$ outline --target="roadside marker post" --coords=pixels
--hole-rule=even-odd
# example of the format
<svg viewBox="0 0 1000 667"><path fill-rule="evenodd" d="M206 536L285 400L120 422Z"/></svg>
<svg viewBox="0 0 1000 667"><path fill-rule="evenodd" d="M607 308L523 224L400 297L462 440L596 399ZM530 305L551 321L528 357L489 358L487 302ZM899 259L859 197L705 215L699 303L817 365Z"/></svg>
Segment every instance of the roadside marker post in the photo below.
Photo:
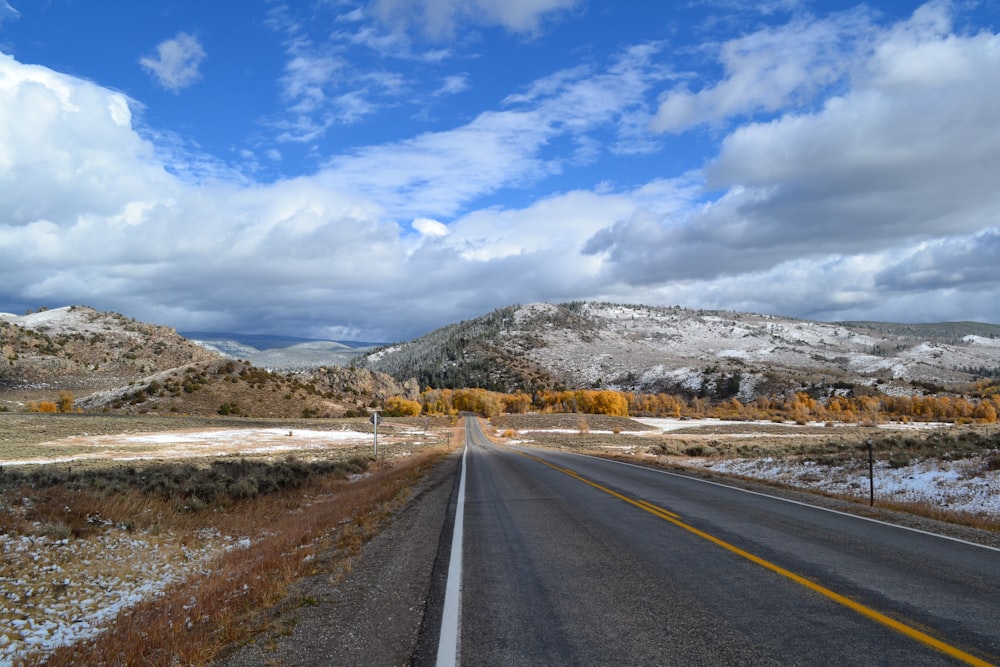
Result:
<svg viewBox="0 0 1000 667"><path fill-rule="evenodd" d="M378 454L378 425L381 419L377 411L371 415L370 421L373 425L374 429L373 431L374 435L373 440L373 448L374 458L378 459L377 458Z"/></svg>
<svg viewBox="0 0 1000 667"><path fill-rule="evenodd" d="M874 507L874 473L873 442L873 438L868 438L866 442L868 449L869 478L870 484L870 506Z"/></svg>

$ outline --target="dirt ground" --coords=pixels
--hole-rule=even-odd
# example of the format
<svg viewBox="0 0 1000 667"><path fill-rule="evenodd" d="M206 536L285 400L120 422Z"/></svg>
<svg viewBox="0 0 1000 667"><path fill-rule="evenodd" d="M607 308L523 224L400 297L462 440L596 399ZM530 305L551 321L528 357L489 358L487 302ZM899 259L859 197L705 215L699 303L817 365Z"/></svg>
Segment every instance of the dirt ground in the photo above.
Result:
<svg viewBox="0 0 1000 667"><path fill-rule="evenodd" d="M340 458L374 453L373 425L366 419L265 419L22 413L0 413L0 466L62 463L85 466L116 465L128 460L131 465L168 460L233 456L276 458L306 452L313 458ZM439 418L387 419L379 424L378 443L380 456L400 454L415 446L443 444L458 437L452 432L450 420Z"/></svg>
<svg viewBox="0 0 1000 667"><path fill-rule="evenodd" d="M117 464L123 461L170 460L217 456L277 457L303 451L316 458L373 453L373 426L367 418L335 419L258 419L238 417L150 416L0 412L0 466L32 463ZM918 448L924 456L964 449L991 449L1000 441L1000 425L885 424L872 426L717 421L713 420L634 420L629 418L576 414L503 415L490 420L497 440L577 450L598 450L673 456L739 457L843 455L867 448L867 439L873 439L875 450L887 456L894 450ZM419 445L461 444L453 420L443 417L385 418L379 425L380 454L391 455Z"/></svg>

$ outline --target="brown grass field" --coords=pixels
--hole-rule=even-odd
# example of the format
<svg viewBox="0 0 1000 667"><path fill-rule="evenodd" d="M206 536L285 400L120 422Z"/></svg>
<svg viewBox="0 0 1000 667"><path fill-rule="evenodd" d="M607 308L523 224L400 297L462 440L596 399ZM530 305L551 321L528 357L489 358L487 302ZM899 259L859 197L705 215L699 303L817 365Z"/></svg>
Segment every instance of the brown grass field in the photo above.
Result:
<svg viewBox="0 0 1000 667"><path fill-rule="evenodd" d="M12 621L27 619L44 607L60 609L93 578L128 583L149 569L180 570L199 558L194 574L166 586L160 593L125 609L96 636L52 651L18 652L14 665L140 664L145 665L207 664L227 647L267 628L267 616L260 612L283 600L289 584L301 575L325 572L336 577L348 571L362 544L377 533L423 475L462 438L452 420L395 420L380 425L379 458L374 460L367 420L254 420L116 417L0 413L0 538L29 540L38 546L0 564L0 578L12 585L20 582L20 603L6 610ZM88 438L120 439L140 433L191 432L225 433L244 428L361 432L363 438L298 452L263 451L251 456L232 453L232 439L224 439L210 456L201 451L195 459L163 455L154 443L128 447L88 444ZM67 463L3 466L3 461L56 456L94 456ZM126 546L137 542L144 551L128 551Z"/></svg>

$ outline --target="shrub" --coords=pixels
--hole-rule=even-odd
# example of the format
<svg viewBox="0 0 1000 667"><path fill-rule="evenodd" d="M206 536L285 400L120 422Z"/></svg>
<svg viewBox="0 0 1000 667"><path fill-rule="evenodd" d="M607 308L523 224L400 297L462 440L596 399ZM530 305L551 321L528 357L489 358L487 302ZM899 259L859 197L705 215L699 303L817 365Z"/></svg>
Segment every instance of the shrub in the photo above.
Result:
<svg viewBox="0 0 1000 667"><path fill-rule="evenodd" d="M890 468L895 469L906 467L911 461L909 454L903 451L896 451L891 453L888 462Z"/></svg>
<svg viewBox="0 0 1000 667"><path fill-rule="evenodd" d="M72 393L68 391L62 391L59 395L57 406L59 412L68 413L73 411L74 397Z"/></svg>

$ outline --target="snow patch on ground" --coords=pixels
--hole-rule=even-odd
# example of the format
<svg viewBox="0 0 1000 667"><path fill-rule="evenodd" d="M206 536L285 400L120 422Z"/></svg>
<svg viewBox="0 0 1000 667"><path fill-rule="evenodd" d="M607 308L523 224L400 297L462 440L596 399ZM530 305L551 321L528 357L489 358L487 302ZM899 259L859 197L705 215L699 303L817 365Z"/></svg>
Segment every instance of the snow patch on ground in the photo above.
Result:
<svg viewBox="0 0 1000 667"><path fill-rule="evenodd" d="M962 340L967 343L975 345L990 347L1000 347L1000 339L987 338L975 335L966 335Z"/></svg>
<svg viewBox="0 0 1000 667"><path fill-rule="evenodd" d="M875 503L884 498L907 502L925 502L941 508L1000 519L1000 494L996 490L1000 484L1000 471L988 471L982 456L957 461L921 460L894 469L886 461L876 461L874 468ZM870 486L867 461L860 459L840 465L821 465L814 462L777 458L709 460L692 458L684 461L684 465L710 469L717 472L788 484L798 487L868 499Z"/></svg>
<svg viewBox="0 0 1000 667"><path fill-rule="evenodd" d="M31 651L48 651L96 635L123 610L160 593L169 585L205 571L213 559L231 549L249 549L250 539L223 535L213 531L202 531L194 543L186 537L161 533L133 534L124 527L108 525L102 534L93 539L55 539L44 536L0 535L0 667L15 664ZM371 434L362 432L264 428L256 429L225 429L69 438L45 444L78 448L82 445L101 450L90 454L74 454L64 457L13 461L0 459L2 466L71 462L89 458L129 460L256 454L290 450L310 450L371 442ZM15 508L0 506L0 511L7 512Z"/></svg>
<svg viewBox="0 0 1000 667"><path fill-rule="evenodd" d="M633 417L634 421L653 427L659 432L668 432L686 428L706 427L728 425L742 425L746 426L761 425L785 427L791 430L799 428L803 426L791 421L781 422L724 420L712 418L693 419L671 418L655 418ZM916 430L940 428L951 425L940 422L911 422L907 423L889 422L876 426L883 430ZM855 426L849 423L833 422L833 426L827 426L825 422L808 422L805 426L831 428L848 427ZM637 435L650 435L649 431L633 432ZM751 432L747 437L753 437ZM733 433L726 436L733 437Z"/></svg>
<svg viewBox="0 0 1000 667"><path fill-rule="evenodd" d="M161 593L168 585L205 572L213 559L230 549L249 547L249 539L236 539L207 531L198 535L197 543L172 535L134 534L115 526L94 540L54 539L44 536L0 536L0 549L4 561L0 574L0 665L13 665L31 652L46 652L96 635L123 610ZM129 563L142 563L142 567L128 567Z"/></svg>
<svg viewBox="0 0 1000 667"><path fill-rule="evenodd" d="M75 453L62 457L35 458L16 460L0 460L4 466L62 463L91 459L114 460L119 461L184 458L210 456L263 454L286 451L321 449L338 445L363 443L372 440L371 434L358 431L329 431L298 429L223 429L199 431L184 431L129 435L85 436L70 438L44 444L58 447L91 448L93 453Z"/></svg>

